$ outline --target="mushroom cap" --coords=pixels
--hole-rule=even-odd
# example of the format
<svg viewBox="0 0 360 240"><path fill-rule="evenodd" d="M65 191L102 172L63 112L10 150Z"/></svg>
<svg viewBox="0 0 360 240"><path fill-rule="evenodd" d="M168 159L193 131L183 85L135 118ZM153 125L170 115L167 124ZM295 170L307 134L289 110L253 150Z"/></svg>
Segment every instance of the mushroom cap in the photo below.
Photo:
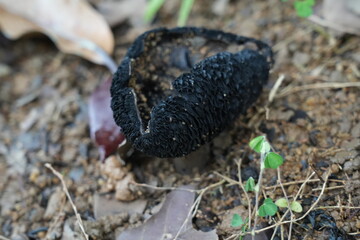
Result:
<svg viewBox="0 0 360 240"><path fill-rule="evenodd" d="M184 156L196 150L202 145L212 140L250 106L254 103L261 93L263 85L267 82L272 61L272 53L270 47L264 43L257 40L219 31L200 28L183 28L167 29L161 28L144 33L136 39L114 75L111 90L112 99L111 104L115 121L123 130L125 135L135 148L149 155L164 158ZM245 49L232 53L225 50L200 59L199 55L210 41L226 46L232 44L241 45L247 42L255 43L257 50ZM157 66L160 70L153 66L157 61L162 63Z"/></svg>

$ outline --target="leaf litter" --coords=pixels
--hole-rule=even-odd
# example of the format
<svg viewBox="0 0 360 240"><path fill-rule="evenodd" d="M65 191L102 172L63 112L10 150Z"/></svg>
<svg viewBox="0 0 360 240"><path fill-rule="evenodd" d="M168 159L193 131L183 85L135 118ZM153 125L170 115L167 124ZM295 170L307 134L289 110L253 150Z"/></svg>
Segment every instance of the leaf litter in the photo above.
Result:
<svg viewBox="0 0 360 240"><path fill-rule="evenodd" d="M157 240L162 239L175 240L176 235L178 240L189 240L198 239L217 240L218 238L215 230L208 232L203 232L195 230L192 225L192 214L191 209L194 201L195 193L184 189L185 188L190 190L193 188L189 186L183 186L181 190L180 189L174 190L168 194L159 212L153 216L141 226L133 229L127 230L120 234L117 238L117 240L126 240L130 239L135 240Z"/></svg>
<svg viewBox="0 0 360 240"><path fill-rule="evenodd" d="M60 0L49 1L43 0L14 0L15 1L0 0L0 23L1 29L9 39L16 39L28 33L35 32L40 32L46 34L53 40L60 50L66 53L76 54L96 63L106 65L110 69L114 69L114 64L109 55L113 52L114 44L114 37L108 25L102 16L91 7L87 1L83 0L74 1Z"/></svg>
<svg viewBox="0 0 360 240"><path fill-rule="evenodd" d="M107 78L106 80L102 82L98 88L96 88L90 97L89 102L89 116L90 134L92 139L98 146L99 151L100 155L100 159L103 161L109 156L115 152L120 144L125 141L125 137L120 127L118 127L113 119L113 113L110 107L111 98L110 95L111 78Z"/></svg>

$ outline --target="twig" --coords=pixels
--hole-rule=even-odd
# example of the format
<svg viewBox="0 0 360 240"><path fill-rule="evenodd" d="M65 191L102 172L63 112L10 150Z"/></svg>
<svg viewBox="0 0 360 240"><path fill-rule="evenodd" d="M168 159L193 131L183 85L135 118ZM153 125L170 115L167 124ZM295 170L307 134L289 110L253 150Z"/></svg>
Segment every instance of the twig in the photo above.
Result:
<svg viewBox="0 0 360 240"><path fill-rule="evenodd" d="M311 178L315 173L313 172L305 181L301 181L302 183L302 185L298 191L296 197L295 195L294 201L295 201L302 190L307 182L309 182ZM282 222L285 217L286 217L288 213L291 209L289 205L289 201L287 197L288 204L288 208L284 214L283 215L279 222ZM273 237L274 237L278 227L278 224L275 228L271 239L273 239ZM282 184L282 186L284 185L286 184ZM292 217L291 219L293 219Z"/></svg>
<svg viewBox="0 0 360 240"><path fill-rule="evenodd" d="M62 184L63 190L65 192L68 199L72 207L74 212L77 219L77 222L80 228L80 229L84 236L86 240L89 240L89 236L87 235L83 226L83 223L81 218L74 203L73 202L66 185L62 175L51 166L51 164L47 163L44 166L50 169L53 173L55 175L58 177Z"/></svg>
<svg viewBox="0 0 360 240"><path fill-rule="evenodd" d="M312 205L306 213L302 216L296 219L282 222L277 223L267 227L263 228L259 230L256 230L255 233L259 233L275 227L281 225L293 222L296 222L301 220L305 218L315 207L318 203L320 201L325 189L327 182L329 176L331 172L329 170L328 173L326 175L325 182L323 183L322 190L317 199ZM246 232L248 233L244 233L244 235L250 233ZM314 174L313 172L311 176L315 175ZM297 191L300 192L300 191L301 190Z"/></svg>
<svg viewBox="0 0 360 240"><path fill-rule="evenodd" d="M278 180L283 192L285 198L287 202L288 208L288 209L290 212L290 219L293 220L294 215L291 208L289 199L283 185L282 184L281 179L280 168L277 168L277 170ZM291 235L292 231L293 222L291 222L289 228L288 239L291 239ZM273 234L273 238L274 237L276 232L276 227ZM286 216L286 214L283 215Z"/></svg>
<svg viewBox="0 0 360 240"><path fill-rule="evenodd" d="M257 212L259 207L259 194L262 180L264 171L265 170L264 161L265 157L265 153L262 151L261 150L260 167L260 171L258 180L257 184L257 188L255 191L255 205L254 212L255 210L254 226L251 233L252 236L252 240L256 239L255 238L255 231L257 223L258 216Z"/></svg>
<svg viewBox="0 0 360 240"><path fill-rule="evenodd" d="M284 74L280 74L269 94L268 102L269 104L273 101L278 90L280 86L285 78L285 75Z"/></svg>
<svg viewBox="0 0 360 240"><path fill-rule="evenodd" d="M339 206L320 206L314 209L338 209L342 208L347 209L360 209L360 207L349 206L341 205Z"/></svg>
<svg viewBox="0 0 360 240"><path fill-rule="evenodd" d="M333 190L340 189L344 189L344 186L346 185L342 185L340 186L335 186L326 188L325 190ZM322 189L320 188L314 188L316 189L312 189L312 191L319 191Z"/></svg>
<svg viewBox="0 0 360 240"><path fill-rule="evenodd" d="M214 173L225 180L233 185L237 185L240 183L238 182L237 181L230 178L215 171Z"/></svg>
<svg viewBox="0 0 360 240"><path fill-rule="evenodd" d="M224 182L225 184L225 180L222 180L218 182L208 186L204 188L199 191L199 195L194 202L189 212L187 217L178 231L174 238L174 240L177 240L182 230L186 225L189 220L190 219L191 219L190 215L194 216L198 208L202 198L205 192L212 188L214 188L223 184Z"/></svg>
<svg viewBox="0 0 360 240"><path fill-rule="evenodd" d="M286 186L299 184L303 184L304 182L304 180L298 180L300 181L295 181L284 183L281 185ZM263 189L267 190L271 190L271 189L275 190L277 187L281 187L280 184L276 184L278 185L263 187ZM327 181L332 182L336 182L343 183L343 185L346 181L344 180L330 179ZM318 182L322 180L319 179L311 179L307 181L309 183L314 182Z"/></svg>
<svg viewBox="0 0 360 240"><path fill-rule="evenodd" d="M136 186L150 188L156 190L166 191L169 190L181 190L191 192L199 193L201 190L202 189L198 190L188 189L184 188L170 187L160 187L147 184L140 183L134 182L132 182L130 183Z"/></svg>
<svg viewBox="0 0 360 240"><path fill-rule="evenodd" d="M241 170L242 158L240 158L238 162L237 160L236 162L238 169L238 177L239 185L243 191L247 200L248 206L248 226L252 227L251 226L252 217L251 210L251 202L248 194L243 184L241 176Z"/></svg>
<svg viewBox="0 0 360 240"><path fill-rule="evenodd" d="M285 222L283 222L284 218L285 218L289 211L289 209L287 209L287 210L283 215L279 222L270 226L265 229L264 228L259 230L255 231L255 233L260 233L261 231L270 229L275 227L274 233L276 230L280 225L285 224ZM312 181L311 179L315 174L315 172L312 172L308 178L304 181L296 181L296 184L301 183L303 183L302 184L298 191L296 197L295 195L294 201L296 200L300 193L307 183ZM224 240L228 240L238 238L245 235L250 234L250 232L245 232L247 233L240 233L234 234ZM215 173L218 175L225 178L229 178L227 177L222 175L218 173ZM296 224L296 219L292 221L292 222ZM229 179L231 183L233 181L235 180ZM314 179L318 181L320 180L318 179ZM321 197L321 196L322 195L318 196ZM287 184L282 184L285 185ZM289 183L288 185L290 185Z"/></svg>
<svg viewBox="0 0 360 240"><path fill-rule="evenodd" d="M279 93L274 97L279 98L284 97L286 96L296 92L307 90L315 89L334 88L339 88L356 87L360 87L360 82L344 82L346 83L338 82L335 82L331 83L321 83L309 84L301 86L289 86L285 88Z"/></svg>
<svg viewBox="0 0 360 240"><path fill-rule="evenodd" d="M5 237L1 235L0 236L0 240L10 240L10 239Z"/></svg>

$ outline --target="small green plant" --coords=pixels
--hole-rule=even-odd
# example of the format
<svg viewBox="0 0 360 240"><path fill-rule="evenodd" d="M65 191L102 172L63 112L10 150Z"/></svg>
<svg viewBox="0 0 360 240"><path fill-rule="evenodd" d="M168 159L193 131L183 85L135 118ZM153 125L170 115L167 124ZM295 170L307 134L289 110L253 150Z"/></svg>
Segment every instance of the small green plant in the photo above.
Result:
<svg viewBox="0 0 360 240"><path fill-rule="evenodd" d="M246 183L245 185L245 189L247 192L252 191L256 190L255 189L255 179L254 181L253 177L249 177L249 178Z"/></svg>
<svg viewBox="0 0 360 240"><path fill-rule="evenodd" d="M231 223L231 226L234 227L240 227L241 225L241 232L244 233L247 231L249 219L247 218L246 217L245 222L240 215L235 213L233 216ZM242 240L243 238L243 236L240 236L239 240Z"/></svg>
<svg viewBox="0 0 360 240"><path fill-rule="evenodd" d="M266 168L276 169L283 164L284 161L282 156L278 154L271 151L272 147L264 136L258 136L250 141L249 146L256 152L261 154L261 162L259 178L258 182L254 188L256 196L256 205L255 209L258 209L257 211L258 215L262 217L270 216L274 216L278 210L277 206L271 198L266 198L261 206L258 208L259 196L260 189L262 177L265 169ZM256 217L255 222L256 224ZM250 177L248 180L249 181ZM245 189L246 191L246 186Z"/></svg>
<svg viewBox="0 0 360 240"><path fill-rule="evenodd" d="M281 198L277 200L276 200L275 204L277 204L275 205L281 208L287 208L289 206L291 210L298 213L302 212L303 209L302 208L301 204L297 201L292 201L290 204L290 206L288 202L285 198Z"/></svg>
<svg viewBox="0 0 360 240"><path fill-rule="evenodd" d="M244 224L245 223L240 215L235 213L233 216L231 223L231 226L234 227L238 227Z"/></svg>
<svg viewBox="0 0 360 240"><path fill-rule="evenodd" d="M194 2L194 0L182 0L182 1L179 12L177 24L179 26L185 26L191 10ZM148 3L144 18L146 22L149 22L153 20L156 14L163 5L165 2L165 0L150 0Z"/></svg>
<svg viewBox="0 0 360 240"><path fill-rule="evenodd" d="M313 13L313 8L315 4L315 0L295 0L294 3L294 7L296 12L299 17L303 17L305 18L311 16ZM289 0L280 0L283 2L287 2Z"/></svg>
<svg viewBox="0 0 360 240"><path fill-rule="evenodd" d="M250 148L254 150L255 152L260 153L260 171L258 181L256 184L253 177L249 177L244 186L242 183L240 170L241 160L238 164L239 178L239 183L246 195L249 206L248 213L249 217L244 221L239 214L234 214L231 223L232 227L241 227L240 240L242 239L244 235L249 234L248 229L252 229L251 233L254 240L255 232L255 228L257 225L257 217L270 217L276 215L278 212L278 208L288 208L287 212L290 211L290 213L295 212L299 213L303 211L301 204L297 201L289 201L285 191L284 192L285 198L281 198L275 201L273 199L269 198L264 199L263 203L259 206L260 198L259 194L261 190L262 179L264 174L265 169L277 169L279 180L280 178L280 166L283 164L284 160L282 156L274 152L274 150L267 140L265 136L258 136L251 140L249 143ZM248 192L254 192L255 196L255 207L251 207ZM251 222L251 217L255 214L255 218L253 224Z"/></svg>
<svg viewBox="0 0 360 240"><path fill-rule="evenodd" d="M258 215L262 217L270 216L274 216L278 210L277 206L273 201L271 198L266 198L263 203L258 210Z"/></svg>

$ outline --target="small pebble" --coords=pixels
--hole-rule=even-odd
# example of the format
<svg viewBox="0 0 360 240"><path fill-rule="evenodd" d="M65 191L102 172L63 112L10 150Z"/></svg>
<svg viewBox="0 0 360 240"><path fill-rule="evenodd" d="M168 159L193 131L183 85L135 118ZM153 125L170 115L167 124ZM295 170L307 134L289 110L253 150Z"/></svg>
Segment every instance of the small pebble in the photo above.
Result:
<svg viewBox="0 0 360 240"><path fill-rule="evenodd" d="M360 229L360 220L357 220L356 223L356 228L359 229Z"/></svg>
<svg viewBox="0 0 360 240"><path fill-rule="evenodd" d="M331 167L331 171L334 175L335 174L339 172L339 168L338 164L332 164Z"/></svg>

